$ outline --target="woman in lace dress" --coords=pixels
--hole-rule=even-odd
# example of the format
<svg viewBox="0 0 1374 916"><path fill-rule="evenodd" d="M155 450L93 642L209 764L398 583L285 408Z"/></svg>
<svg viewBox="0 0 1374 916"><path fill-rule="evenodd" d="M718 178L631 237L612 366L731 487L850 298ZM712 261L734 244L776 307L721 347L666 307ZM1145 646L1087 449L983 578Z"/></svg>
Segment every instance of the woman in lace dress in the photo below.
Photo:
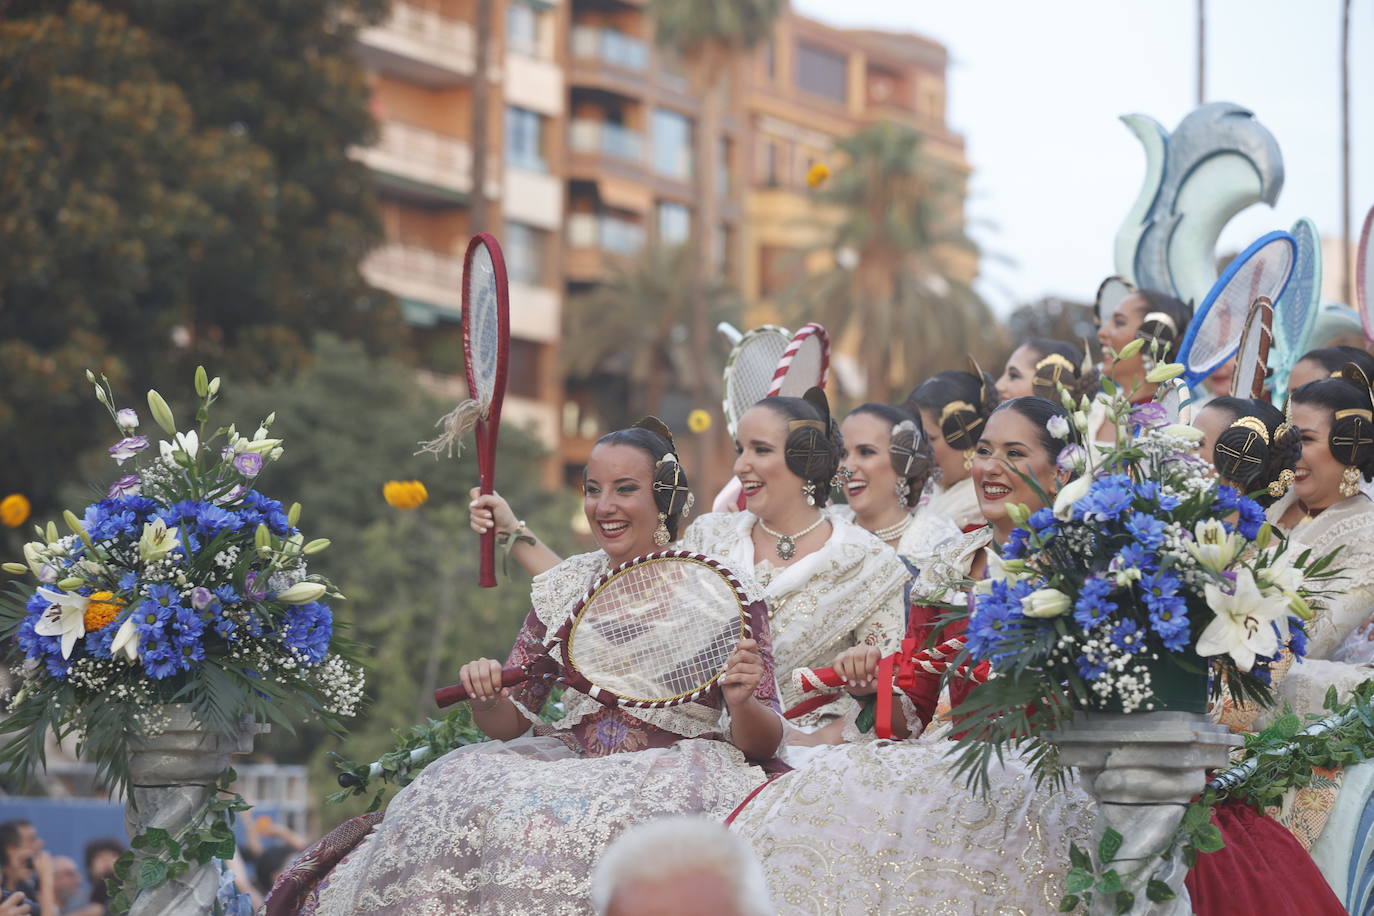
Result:
<svg viewBox="0 0 1374 916"><path fill-rule="evenodd" d="M975 445L987 418L999 401L992 378L985 373L951 370L938 373L917 386L907 398L906 407L919 417L922 428L932 447L934 465L933 482L937 488L924 507L932 516L950 519L959 529L982 521L970 473Z"/></svg>
<svg viewBox="0 0 1374 916"><path fill-rule="evenodd" d="M545 682L500 688L500 662L482 658L463 666L459 677L472 694L473 720L493 741L459 748L432 763L392 800L380 825L307 893L302 912L325 914L575 914L589 912L589 875L602 849L627 827L659 816L696 813L723 818L739 798L767 778L755 761L772 758L782 735L762 601L754 604L758 641L741 640L717 689L703 700L668 709L626 711L606 707L577 692L564 693L564 718L550 726L538 719L551 687ZM685 484L665 428L656 422L604 436L592 451L584 477L584 511L600 549L565 560L534 579L531 609L505 665L520 665L538 654L545 634L557 627L598 576L623 561L661 548L675 532L685 506Z"/></svg>
<svg viewBox="0 0 1374 916"><path fill-rule="evenodd" d="M683 536L681 548L720 557L731 569L753 571L768 601L774 660L779 671L827 663L840 650L858 644L871 645L890 653L898 647L905 626L905 591L911 575L893 551L860 526L822 511L838 464L838 450L823 393L813 388L805 398L773 397L760 402L742 416L737 431L738 456L733 468L747 500L744 512L708 514L694 521ZM846 699L794 718L783 757L794 766L800 758L794 747L814 742L805 734L842 715L853 702ZM784 708L789 710L801 697L788 686L781 687Z"/></svg>
<svg viewBox="0 0 1374 916"><path fill-rule="evenodd" d="M1089 797L1071 781L1066 790L1037 789L1029 766L1014 754L990 768L991 793L975 798L948 769L949 727L921 731L934 712L939 677L925 676L912 697L898 693L891 724L894 736L913 735L903 740L883 740L849 731L854 743L818 749L806 767L773 780L742 806L732 825L760 855L780 914L856 914L1049 913L1058 907L1069 841L1084 843L1091 833L1094 812ZM987 547L1005 540L1014 526L1005 507L1020 502L1033 511L1044 506L1034 489L1010 468L1026 473L1052 495L1066 480L1054 461L1063 444L1045 431L1049 417L1066 415L1058 404L1039 398L1019 398L1003 404L991 415L978 439L971 471L985 523L966 532L920 575L916 589L926 600L948 602L971 580L987 576ZM842 652L834 663L858 693L873 693L879 652L866 646ZM938 611L923 606L912 635L924 640ZM958 681L950 683L957 702L967 691Z"/></svg>
<svg viewBox="0 0 1374 916"><path fill-rule="evenodd" d="M933 466L933 450L914 417L901 408L869 402L849 412L842 424L841 463L838 476L848 503L827 507L828 514L857 524L893 548L914 573L926 565L937 546L960 532L951 520L917 505Z"/></svg>

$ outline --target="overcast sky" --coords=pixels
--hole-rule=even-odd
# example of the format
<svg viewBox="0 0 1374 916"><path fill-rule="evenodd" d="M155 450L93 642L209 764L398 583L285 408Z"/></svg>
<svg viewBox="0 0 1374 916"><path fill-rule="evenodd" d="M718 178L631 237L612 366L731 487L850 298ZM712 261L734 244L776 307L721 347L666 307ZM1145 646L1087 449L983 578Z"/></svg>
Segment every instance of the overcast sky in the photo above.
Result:
<svg viewBox="0 0 1374 916"><path fill-rule="evenodd" d="M1143 148L1117 117L1127 113L1147 113L1171 131L1194 104L1196 92L1196 0L979 0L975 2L933 2L926 0L792 0L795 10L833 25L917 32L941 41L949 50L949 120L965 136L973 173L969 217L993 225L974 231L982 246L1016 261L1015 267L985 262L980 291L1001 311L1048 294L1089 301L1103 277L1113 272L1112 242L1122 219L1138 192L1144 169ZM1277 139L1284 157L1285 181L1276 209L1260 204L1234 217L1221 236L1219 249L1236 251L1263 233L1309 216L1325 237L1340 233L1340 0L1207 0L1207 101L1231 101L1250 108ZM1357 236L1365 213L1374 202L1374 0L1352 0L1352 232Z"/></svg>

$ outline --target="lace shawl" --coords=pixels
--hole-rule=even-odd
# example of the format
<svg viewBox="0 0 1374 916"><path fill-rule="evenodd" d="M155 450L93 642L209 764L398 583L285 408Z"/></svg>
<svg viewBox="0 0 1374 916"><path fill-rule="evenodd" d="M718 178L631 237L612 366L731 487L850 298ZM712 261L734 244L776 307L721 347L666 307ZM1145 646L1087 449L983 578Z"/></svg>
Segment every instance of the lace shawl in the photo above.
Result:
<svg viewBox="0 0 1374 916"><path fill-rule="evenodd" d="M924 510L932 517L942 517L952 522L957 529L984 522L983 517L972 478L968 477L946 489L941 489L932 496Z"/></svg>
<svg viewBox="0 0 1374 916"><path fill-rule="evenodd" d="M774 660L785 709L802 699L791 683L790 673L794 668L828 666L839 651L857 644L876 645L885 653L897 650L904 631L905 610L904 591L911 574L896 553L868 532L843 518L831 516L832 535L820 549L779 570L762 590L769 606ZM752 571L757 566L751 532L758 518L747 510L737 513L713 513L700 516L683 535L679 548L720 557L733 571ZM806 726L844 711L834 704L797 721Z"/></svg>
<svg viewBox="0 0 1374 916"><path fill-rule="evenodd" d="M915 570L919 570L929 563L936 552L946 540L959 534L960 530L951 520L933 511L927 506L912 510L913 520L896 545L897 554ZM856 524L854 510L848 506L840 504L826 508L827 515Z"/></svg>

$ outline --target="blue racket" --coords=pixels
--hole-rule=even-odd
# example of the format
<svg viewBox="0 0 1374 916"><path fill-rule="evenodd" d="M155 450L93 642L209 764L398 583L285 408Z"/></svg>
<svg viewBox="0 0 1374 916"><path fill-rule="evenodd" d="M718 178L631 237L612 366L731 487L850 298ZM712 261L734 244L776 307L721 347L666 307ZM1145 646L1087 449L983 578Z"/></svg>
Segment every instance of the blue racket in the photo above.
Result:
<svg viewBox="0 0 1374 916"><path fill-rule="evenodd" d="M1306 344L1319 317L1322 280L1322 256L1320 238L1311 220L1304 218L1295 223L1291 231L1297 245L1297 259L1283 296L1274 304L1272 397L1276 406L1284 403L1292 368L1306 350Z"/></svg>
<svg viewBox="0 0 1374 916"><path fill-rule="evenodd" d="M1186 367L1182 380L1190 387L1195 386L1236 354L1252 304L1261 295L1273 301L1281 296L1292 272L1297 253L1295 238L1287 232L1275 231L1263 236L1238 255L1220 276L1195 313L1185 333L1177 360Z"/></svg>

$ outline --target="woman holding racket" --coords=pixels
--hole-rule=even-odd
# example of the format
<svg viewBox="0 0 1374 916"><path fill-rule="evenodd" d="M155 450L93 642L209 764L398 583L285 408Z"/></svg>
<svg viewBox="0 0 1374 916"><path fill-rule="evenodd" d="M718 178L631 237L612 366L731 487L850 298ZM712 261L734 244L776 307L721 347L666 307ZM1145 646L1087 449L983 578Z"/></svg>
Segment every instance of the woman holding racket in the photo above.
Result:
<svg viewBox="0 0 1374 916"><path fill-rule="evenodd" d="M737 513L710 513L696 520L682 537L682 548L723 558L733 569L752 571L768 600L774 658L780 671L826 664L841 648L869 644L889 653L897 648L904 628L905 592L911 574L892 550L853 522L823 512L839 463L838 446L824 393L813 387L804 398L777 396L762 400L741 417L737 432L735 472L746 498L746 509ZM802 731L788 730L787 747L814 743L805 733L844 714L854 704L848 700L806 713L793 721ZM791 708L802 698L790 685L782 687L784 707Z"/></svg>
<svg viewBox="0 0 1374 916"><path fill-rule="evenodd" d="M916 419L905 410L885 404L866 403L849 412L842 424L841 464L837 478L848 502L827 508L829 515L857 524L893 548L914 573L924 566L941 543L960 534L953 522L917 505L933 468L933 450Z"/></svg>
<svg viewBox="0 0 1374 916"><path fill-rule="evenodd" d="M464 665L459 675L472 700L474 722L495 741L461 747L430 764L413 783L395 796L377 830L334 869L306 904L319 913L499 912L552 913L588 909L589 875L603 848L625 828L659 816L695 813L722 818L739 799L767 777L750 759L771 759L783 734L761 601L749 609L760 618L755 640L739 640L718 683L703 699L666 708L625 711L571 690L563 694L564 717L550 727L538 719L552 686L546 679L502 688L502 664L483 658ZM651 418L633 428L608 434L594 447L585 472L584 511L600 549L565 560L534 579L530 611L505 667L512 668L545 654L544 640L590 599L588 587L608 580L603 574L624 561L661 549L654 536L661 527L673 534L687 507L687 484L666 426ZM633 648L635 634L623 627L606 639Z"/></svg>
<svg viewBox="0 0 1374 916"><path fill-rule="evenodd" d="M948 769L948 728L897 741L881 741L849 729L852 743L817 749L806 767L771 781L736 812L732 828L751 841L763 864L780 913L814 912L814 900L834 901L832 912L850 914L889 912L971 912L972 901L997 912L1054 912L1062 895L1062 874L1069 840L1083 844L1090 834L1093 806L1087 794L1071 782L1065 790L1037 789L1030 767L1012 754L991 769L992 790L986 798L973 797ZM987 576L986 547L1006 540L1015 525L1005 507L1020 502L1032 511L1045 506L1037 491L1017 471L1034 479L1046 493L1054 494L1069 478L1055 463L1064 442L1047 432L1050 418L1067 416L1058 403L1030 396L1003 403L990 415L976 442L971 474L983 518L919 575L915 591L927 601L947 601L961 582ZM917 675L923 687L914 698L899 693L892 720L895 736L918 734L934 713L939 675ZM880 652L867 646L840 652L833 665L854 685L853 694L873 693ZM916 634L920 639L938 611L917 607ZM957 680L952 683L956 704L961 694Z"/></svg>
<svg viewBox="0 0 1374 916"><path fill-rule="evenodd" d="M986 421L999 401L993 380L986 373L951 370L941 372L924 381L908 396L907 406L919 416L924 431L932 445L935 467L933 481L937 486L926 507L932 518L945 517L959 527L982 522L971 476L975 445Z"/></svg>

